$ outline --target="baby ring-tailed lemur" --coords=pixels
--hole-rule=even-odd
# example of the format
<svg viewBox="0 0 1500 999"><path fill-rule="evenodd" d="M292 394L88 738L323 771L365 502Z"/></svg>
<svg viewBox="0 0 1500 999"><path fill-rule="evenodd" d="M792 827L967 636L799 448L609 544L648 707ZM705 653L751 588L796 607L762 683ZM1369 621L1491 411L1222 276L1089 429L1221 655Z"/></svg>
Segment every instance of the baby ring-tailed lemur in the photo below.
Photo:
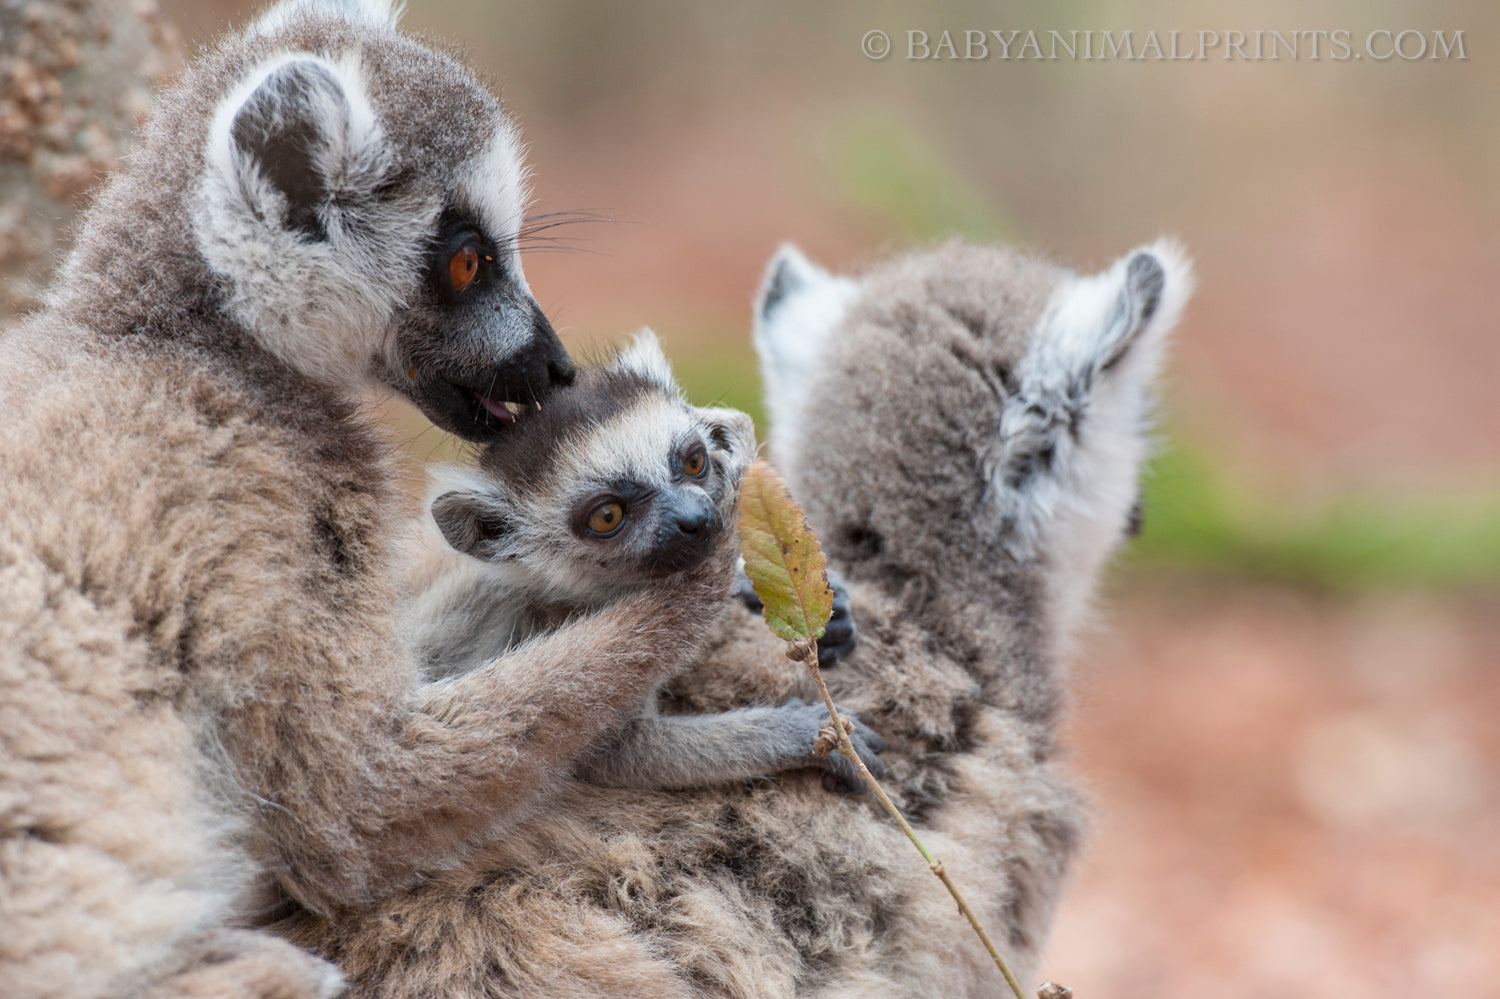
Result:
<svg viewBox="0 0 1500 999"><path fill-rule="evenodd" d="M725 512L756 449L750 417L728 408L697 408L684 401L654 334L644 331L608 365L582 371L575 386L556 392L543 410L528 414L510 433L481 452L478 472L449 468L440 474L430 512L451 548L470 557L415 598L403 615L419 656L434 679L462 675L537 636L703 561L713 551L718 535L735 527ZM592 784L678 790L802 768L822 767L829 790L855 790L862 786L851 764L837 753L814 756L813 741L828 717L824 706L793 699L777 706L745 707L717 714L657 716L653 696L574 762L575 775ZM874 774L883 775L880 737L856 720L852 739ZM663 643L685 638L663 633ZM561 773L572 761L557 760Z"/></svg>

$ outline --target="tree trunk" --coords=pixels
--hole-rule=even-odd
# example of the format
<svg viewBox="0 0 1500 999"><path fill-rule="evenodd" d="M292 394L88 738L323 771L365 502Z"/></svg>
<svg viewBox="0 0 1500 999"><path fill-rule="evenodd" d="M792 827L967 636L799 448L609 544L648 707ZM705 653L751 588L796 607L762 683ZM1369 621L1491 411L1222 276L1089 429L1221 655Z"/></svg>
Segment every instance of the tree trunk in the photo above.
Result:
<svg viewBox="0 0 1500 999"><path fill-rule="evenodd" d="M0 327L37 306L71 240L74 223L89 195L115 164L145 112L151 89L180 65L178 36L151 0L0 0L0 305Z"/></svg>

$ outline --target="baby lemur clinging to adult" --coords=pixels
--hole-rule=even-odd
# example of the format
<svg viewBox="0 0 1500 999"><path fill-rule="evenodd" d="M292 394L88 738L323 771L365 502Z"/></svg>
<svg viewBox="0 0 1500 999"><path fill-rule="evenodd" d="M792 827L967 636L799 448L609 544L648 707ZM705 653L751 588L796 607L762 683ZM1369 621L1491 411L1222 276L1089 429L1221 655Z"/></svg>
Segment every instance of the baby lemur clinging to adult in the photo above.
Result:
<svg viewBox="0 0 1500 999"><path fill-rule="evenodd" d="M439 474L431 509L435 524L451 547L469 557L416 596L403 615L417 654L433 679L461 675L566 621L599 609L709 557L721 532L735 528L728 511L743 471L755 455L754 430L748 416L730 409L693 407L684 400L654 335L646 330L608 364L581 373L576 385L555 394L542 411L527 413L507 435L481 452L477 471L450 468ZM658 716L652 697L574 761L558 760L558 768L593 784L654 789L692 788L801 768L822 768L829 789L852 790L861 785L850 764L838 754L815 757L812 744L827 715L823 705L791 700L776 706L747 707L716 714ZM884 772L877 756L884 742L856 720L853 741L877 776Z"/></svg>

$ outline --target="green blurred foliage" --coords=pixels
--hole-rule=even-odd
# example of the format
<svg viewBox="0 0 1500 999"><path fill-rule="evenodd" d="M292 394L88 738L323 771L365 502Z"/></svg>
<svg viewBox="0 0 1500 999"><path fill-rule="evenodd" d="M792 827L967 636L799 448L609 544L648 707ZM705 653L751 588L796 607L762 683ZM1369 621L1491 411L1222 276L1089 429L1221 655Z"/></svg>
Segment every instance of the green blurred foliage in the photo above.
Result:
<svg viewBox="0 0 1500 999"><path fill-rule="evenodd" d="M747 336L713 338L714 351L673 354L672 361L675 374L687 395L696 405L723 405L746 412L754 418L762 440L766 426L756 357Z"/></svg>
<svg viewBox="0 0 1500 999"><path fill-rule="evenodd" d="M1351 494L1309 509L1286 508L1272 500L1268 492L1255 492L1232 480L1204 449L1184 442L1167 446L1152 462L1143 487L1144 529L1131 550L1131 561L1141 565L1173 565L1252 577L1338 588L1358 589L1395 586L1443 587L1500 580L1500 498L1492 495L1428 497L1398 500Z"/></svg>
<svg viewBox="0 0 1500 999"><path fill-rule="evenodd" d="M938 146L915 133L898 118L885 111L868 107L845 115L831 123L823 134L823 158L841 203L883 230L900 234L904 240L927 240L956 234L978 241L1014 240L1017 234L993 201L984 198L942 157Z"/></svg>

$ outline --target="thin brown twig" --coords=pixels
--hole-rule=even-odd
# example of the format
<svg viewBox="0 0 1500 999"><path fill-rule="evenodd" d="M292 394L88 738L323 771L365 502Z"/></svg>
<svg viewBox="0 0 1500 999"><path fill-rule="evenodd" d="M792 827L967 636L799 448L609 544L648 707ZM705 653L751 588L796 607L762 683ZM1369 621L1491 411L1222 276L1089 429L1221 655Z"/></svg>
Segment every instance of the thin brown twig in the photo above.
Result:
<svg viewBox="0 0 1500 999"><path fill-rule="evenodd" d="M942 864L927 849L904 816L871 774L853 746L841 722L835 705L818 666L816 644L809 642L810 649L802 660L809 670L819 689L832 720L832 726L837 736L840 753L855 765L860 775L886 810L895 820L927 862L930 869L946 888L992 958L1017 999L1026 999L1020 984L1008 967L995 945L958 889L949 877ZM800 651L799 643L790 643Z"/></svg>

